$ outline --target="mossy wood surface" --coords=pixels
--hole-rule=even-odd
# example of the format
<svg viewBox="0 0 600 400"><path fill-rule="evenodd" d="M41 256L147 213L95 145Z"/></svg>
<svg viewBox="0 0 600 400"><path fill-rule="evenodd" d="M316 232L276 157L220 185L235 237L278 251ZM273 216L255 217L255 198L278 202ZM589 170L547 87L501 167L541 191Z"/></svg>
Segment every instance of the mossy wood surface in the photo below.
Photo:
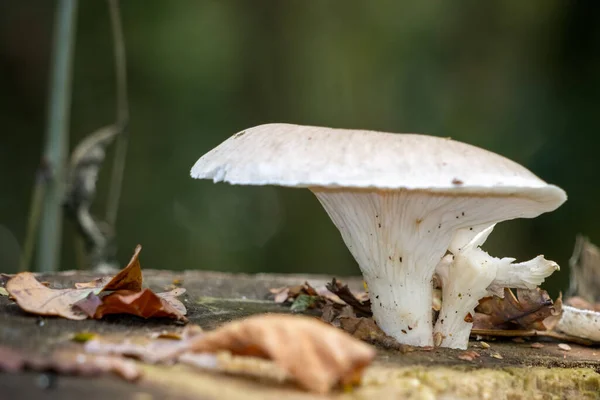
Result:
<svg viewBox="0 0 600 400"><path fill-rule="evenodd" d="M600 399L600 348L589 348L571 344L570 352L559 349L556 342L539 340L546 346L536 349L530 347L531 342L517 343L510 340L487 341L491 347L485 350L474 340L469 347L481 354L471 362L457 358L463 351L444 349L404 352L380 349L376 362L367 370L362 387L348 393L336 393L333 398L365 399L378 398L429 399ZM298 389L292 384L201 371L182 365L173 366L143 365L144 375L138 383L127 383L116 377L106 376L94 379L62 376L54 377L52 387L47 389L48 375L32 372L17 374L0 373L0 399L32 398L57 399L104 399L108 398L157 399L216 399L239 398L248 399L311 398L315 397ZM144 283L160 292L177 280L188 290L182 299L188 308L189 320L209 330L225 322L248 315L265 312L289 312L289 308L268 300L269 288L308 282L315 286L323 285L332 278L328 276L276 275L245 275L194 271L176 272L144 270ZM117 332L135 335L180 328L176 323L165 320L146 320L125 316L110 316L100 321L90 320L76 321L54 318L43 318L26 314L5 296L0 296L0 345L37 353L47 353L69 339L74 332L89 331L99 334ZM98 276L85 272L69 272L38 278L51 282L53 287L72 287L73 283L88 281ZM361 279L343 279L353 290L362 290ZM494 358L497 353L503 358Z"/></svg>

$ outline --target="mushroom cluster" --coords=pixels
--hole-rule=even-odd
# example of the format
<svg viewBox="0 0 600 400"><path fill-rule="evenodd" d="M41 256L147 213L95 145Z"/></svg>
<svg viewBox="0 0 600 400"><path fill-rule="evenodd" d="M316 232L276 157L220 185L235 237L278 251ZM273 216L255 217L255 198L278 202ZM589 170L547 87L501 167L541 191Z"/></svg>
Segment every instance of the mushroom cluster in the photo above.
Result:
<svg viewBox="0 0 600 400"><path fill-rule="evenodd" d="M520 165L497 154L454 140L417 134L396 134L371 131L336 129L285 124L266 124L237 133L200 158L191 169L192 177L239 185L272 185L307 188L314 193L340 232L343 240L359 265L369 290L374 318L382 330L402 343L419 346L438 344L445 347L466 348L471 328L468 317L473 311L479 299L492 293L502 295L504 287L534 288L559 267L541 256L524 263L515 263L513 258L494 258L480 248L497 222L518 218L532 218L555 209L566 200L566 194L558 187L548 184ZM437 321L433 321L432 302L434 273L442 284L442 306Z"/></svg>

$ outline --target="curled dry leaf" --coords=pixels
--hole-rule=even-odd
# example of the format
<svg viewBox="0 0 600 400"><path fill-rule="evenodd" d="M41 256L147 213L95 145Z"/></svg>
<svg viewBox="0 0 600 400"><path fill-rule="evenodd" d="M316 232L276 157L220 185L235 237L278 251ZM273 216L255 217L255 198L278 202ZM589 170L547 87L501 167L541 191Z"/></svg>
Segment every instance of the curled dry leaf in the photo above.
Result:
<svg viewBox="0 0 600 400"><path fill-rule="evenodd" d="M105 291L125 290L136 291L142 290L142 277L141 266L139 260L139 255L143 246L138 244L130 261L127 266L120 271L113 277L102 277L86 283L76 283L75 286L78 289L82 289L89 288L94 289L98 288L102 289L98 293Z"/></svg>
<svg viewBox="0 0 600 400"><path fill-rule="evenodd" d="M549 329L544 324L544 320L549 317L557 314L557 311L552 300L545 291L538 288L531 290L517 290L517 295L516 297L510 289L505 288L504 293L504 298L494 296L481 299L476 309L476 314L473 319L474 329L522 329L527 330L532 329L541 331Z"/></svg>
<svg viewBox="0 0 600 400"><path fill-rule="evenodd" d="M338 297L347 304L353 308L357 316L362 317L368 317L372 316L371 303L366 294L354 295L351 291L348 286L343 284L334 277L331 282L326 285L327 289Z"/></svg>
<svg viewBox="0 0 600 400"><path fill-rule="evenodd" d="M345 385L358 383L365 367L371 363L375 355L375 350L370 346L329 325L311 317L286 315L264 314L226 324L213 331L189 340L187 350L200 353L212 353L226 350L235 355L250 356L269 359L273 361L297 381L303 388L319 393L329 392L338 382Z"/></svg>
<svg viewBox="0 0 600 400"><path fill-rule="evenodd" d="M458 355L457 358L461 360L468 361L474 361L475 359L480 357L480 355L478 352L471 350L467 351L465 351Z"/></svg>
<svg viewBox="0 0 600 400"><path fill-rule="evenodd" d="M414 351L414 347L405 344L401 344L395 339L385 334L377 325L372 318L353 317L339 317L341 328L345 331L349 333L354 337L360 340L388 349L392 349L400 351L403 353Z"/></svg>
<svg viewBox="0 0 600 400"><path fill-rule="evenodd" d="M13 372L18 372L27 369L38 371L54 371L61 374L69 374L89 376L96 376L105 373L114 373L126 380L131 381L137 380L142 374L136 364L129 360L124 359L120 357L86 354L78 351L68 350L58 350L48 356L35 356L29 355L4 347L0 347L0 371Z"/></svg>
<svg viewBox="0 0 600 400"><path fill-rule="evenodd" d="M185 307L175 296L185 293L185 289L179 288L167 293L156 294L149 289L145 289L141 291L137 292L126 290L119 290L100 298L92 293L84 299L75 303L74 307L80 309L89 317L99 319L106 315L113 314L129 314L138 316L144 318L156 318L163 317L172 318L183 321L187 321L185 315L186 311Z"/></svg>

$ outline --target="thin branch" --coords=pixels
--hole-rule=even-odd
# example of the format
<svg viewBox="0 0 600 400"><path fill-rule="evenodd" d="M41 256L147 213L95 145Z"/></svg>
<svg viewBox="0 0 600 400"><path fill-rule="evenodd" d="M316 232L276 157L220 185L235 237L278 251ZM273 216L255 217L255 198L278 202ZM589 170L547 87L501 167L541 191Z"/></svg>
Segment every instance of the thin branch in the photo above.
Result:
<svg viewBox="0 0 600 400"><path fill-rule="evenodd" d="M27 228L19 269L20 272L29 271L30 266L37 238L42 206L44 200L49 172L44 164L41 164L38 168L33 189L29 215L28 219Z"/></svg>
<svg viewBox="0 0 600 400"><path fill-rule="evenodd" d="M48 172L47 179L41 180L36 178L36 186L34 190L28 235L36 235L38 214L37 201L41 202L41 223L39 228L38 249L38 269L45 272L57 270L60 253L62 234L62 204L64 193L64 183L68 145L69 122L71 101L72 71L76 26L77 0L58 0L53 38L52 69L50 84L50 93L48 111L48 121L41 169L46 168ZM28 268L28 254L24 254L23 268ZM37 188L38 184L45 186L43 190ZM27 238L26 243L30 242L33 238Z"/></svg>
<svg viewBox="0 0 600 400"><path fill-rule="evenodd" d="M106 221L109 225L114 227L116 222L120 198L128 144L128 131L127 127L129 119L129 110L127 94L127 86L126 63L124 38L121 20L119 0L108 0L114 45L114 49L116 80L116 115L117 121L116 125L121 129L116 145L116 151L114 159L106 211Z"/></svg>

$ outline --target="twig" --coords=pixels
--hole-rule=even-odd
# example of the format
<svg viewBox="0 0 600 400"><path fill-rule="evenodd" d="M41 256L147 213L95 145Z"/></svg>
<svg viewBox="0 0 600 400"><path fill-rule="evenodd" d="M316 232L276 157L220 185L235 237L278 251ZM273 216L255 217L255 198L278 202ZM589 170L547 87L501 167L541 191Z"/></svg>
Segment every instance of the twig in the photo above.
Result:
<svg viewBox="0 0 600 400"><path fill-rule="evenodd" d="M20 262L19 271L21 272L30 270L29 269L34 249L36 242L41 214L42 204L44 199L48 177L48 170L46 165L42 164L38 168L33 189L29 215L28 219L27 228L23 249Z"/></svg>
<svg viewBox="0 0 600 400"><path fill-rule="evenodd" d="M119 0L108 0L114 45L114 49L116 80L116 113L117 121L116 125L121 129L116 145L116 151L114 159L106 211L106 222L111 226L115 226L118 210L124 172L128 142L128 131L127 127L129 119L129 110L127 94L127 82L125 49L123 32L120 13Z"/></svg>
<svg viewBox="0 0 600 400"><path fill-rule="evenodd" d="M586 346L591 346L597 344L596 342L587 339L561 333L554 331L524 330L511 330L489 329L472 329L471 334L472 337L478 336L501 337L545 337L575 343Z"/></svg>
<svg viewBox="0 0 600 400"><path fill-rule="evenodd" d="M99 129L86 137L77 145L72 153L64 200L64 207L66 211L66 216L73 220L84 243L86 259L84 264L95 269L113 268L115 263L114 227L95 217L91 214L91 209L96 193L96 182L106 154L106 149L120 133L120 129L115 125L110 125ZM77 249L81 249L80 242L76 242Z"/></svg>
<svg viewBox="0 0 600 400"><path fill-rule="evenodd" d="M38 242L38 270L43 271L55 271L59 260L62 234L62 213L63 189L66 165L71 97L72 69L76 26L77 0L58 0L55 19L51 81L48 114L48 121L42 165L47 167L49 172L47 180L43 181L46 188L43 192L34 193L34 204L38 195L42 196L41 221ZM34 229L27 234L35 235L37 229L35 203L29 218L34 221L28 225ZM26 242L34 239L28 238Z"/></svg>

